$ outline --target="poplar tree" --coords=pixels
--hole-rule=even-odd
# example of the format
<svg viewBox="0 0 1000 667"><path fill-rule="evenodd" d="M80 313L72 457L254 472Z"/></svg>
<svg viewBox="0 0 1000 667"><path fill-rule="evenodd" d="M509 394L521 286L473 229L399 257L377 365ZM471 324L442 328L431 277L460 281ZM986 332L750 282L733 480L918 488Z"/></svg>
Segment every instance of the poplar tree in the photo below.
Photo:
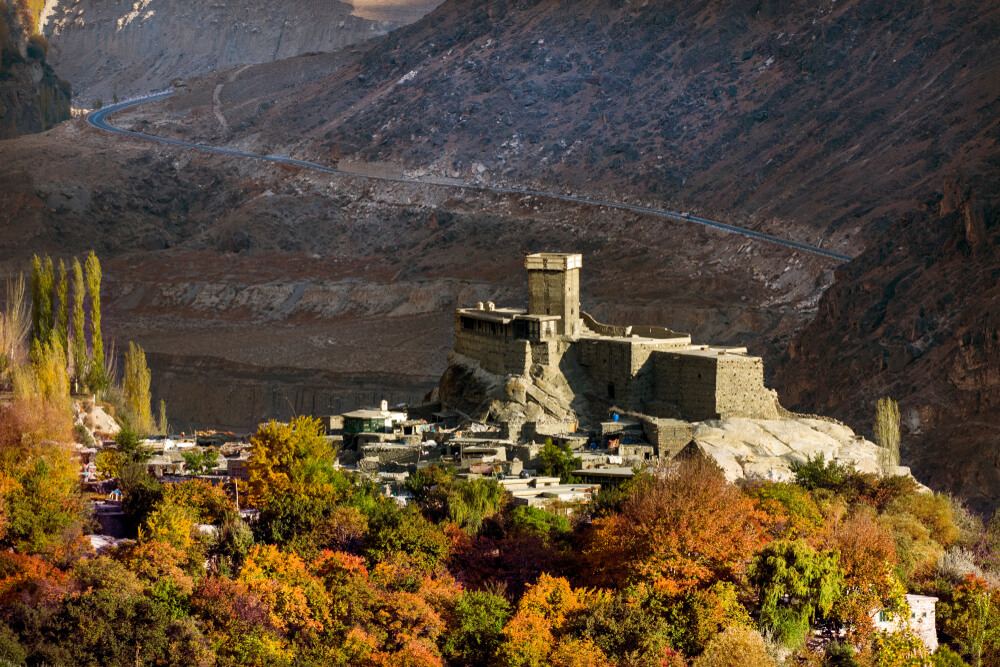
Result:
<svg viewBox="0 0 1000 667"><path fill-rule="evenodd" d="M54 276L51 258L47 256L43 260L34 254L32 262L32 340L46 341L51 333L53 326L53 292Z"/></svg>
<svg viewBox="0 0 1000 667"><path fill-rule="evenodd" d="M876 444L881 448L880 456L884 474L888 474L900 465L900 415L897 403L889 397L883 397L877 401L876 406L875 420L873 426L874 435Z"/></svg>
<svg viewBox="0 0 1000 667"><path fill-rule="evenodd" d="M91 251L87 258L85 265L85 276L87 291L90 298L91 308L91 354L89 380L92 389L104 389L109 379L105 377L104 347L101 331L101 312L100 289L102 277L100 263L95 253Z"/></svg>
<svg viewBox="0 0 1000 667"><path fill-rule="evenodd" d="M31 274L31 339L32 341L38 338L41 330L41 314L42 310L40 290L42 280L41 275L41 261L37 254L32 257Z"/></svg>
<svg viewBox="0 0 1000 667"><path fill-rule="evenodd" d="M55 329L57 339L57 343L60 347L64 358L68 356L69 351L68 344L68 321L69 315L68 292L68 280L67 273L64 261L60 258L58 266L58 280L56 283L56 293L57 297Z"/></svg>
<svg viewBox="0 0 1000 667"><path fill-rule="evenodd" d="M130 341L128 351L125 356L124 375L122 382L122 388L126 403L134 419L134 426L146 436L154 430L154 423L151 408L151 401L150 390L151 376L142 347L137 345Z"/></svg>
<svg viewBox="0 0 1000 667"><path fill-rule="evenodd" d="M53 292L55 283L55 277L53 263L51 257L46 255L42 265L42 280L41 284L42 300L41 298L43 324L45 337L50 337L54 329L55 323L54 317L55 313Z"/></svg>
<svg viewBox="0 0 1000 667"><path fill-rule="evenodd" d="M85 286L83 270L78 259L74 257L72 266L73 278L73 288L72 353L74 369L74 378L83 379L86 371L86 359L85 318L84 304L85 298Z"/></svg>

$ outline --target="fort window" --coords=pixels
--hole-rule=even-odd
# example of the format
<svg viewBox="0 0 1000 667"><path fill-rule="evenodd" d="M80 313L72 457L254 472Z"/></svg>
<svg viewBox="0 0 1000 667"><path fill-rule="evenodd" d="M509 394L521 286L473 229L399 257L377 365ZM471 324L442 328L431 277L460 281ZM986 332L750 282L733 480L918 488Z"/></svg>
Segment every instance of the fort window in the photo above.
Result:
<svg viewBox="0 0 1000 667"><path fill-rule="evenodd" d="M616 398L615 397L615 387L614 383L609 383L608 386L608 396L612 399Z"/></svg>

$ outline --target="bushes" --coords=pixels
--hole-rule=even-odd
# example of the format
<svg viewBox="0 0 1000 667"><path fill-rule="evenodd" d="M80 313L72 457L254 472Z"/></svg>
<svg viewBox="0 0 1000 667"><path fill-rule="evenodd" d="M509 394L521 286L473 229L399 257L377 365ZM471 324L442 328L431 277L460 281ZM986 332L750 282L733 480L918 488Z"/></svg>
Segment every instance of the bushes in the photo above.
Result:
<svg viewBox="0 0 1000 667"><path fill-rule="evenodd" d="M721 633L709 643L703 655L694 661L693 667L774 667L775 663L769 656L765 642L759 633L751 628L735 627L726 630Z"/></svg>

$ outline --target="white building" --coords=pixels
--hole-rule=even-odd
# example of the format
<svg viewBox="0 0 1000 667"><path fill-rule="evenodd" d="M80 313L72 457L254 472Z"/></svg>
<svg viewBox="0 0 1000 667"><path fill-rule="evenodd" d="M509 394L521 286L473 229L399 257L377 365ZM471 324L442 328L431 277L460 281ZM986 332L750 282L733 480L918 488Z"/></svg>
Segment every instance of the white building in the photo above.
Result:
<svg viewBox="0 0 1000 667"><path fill-rule="evenodd" d="M909 611L897 614L881 610L873 614L873 622L876 629L888 632L895 631L907 627L917 634L931 653L936 650L938 646L935 615L935 608L938 598L929 596L906 594L906 600Z"/></svg>

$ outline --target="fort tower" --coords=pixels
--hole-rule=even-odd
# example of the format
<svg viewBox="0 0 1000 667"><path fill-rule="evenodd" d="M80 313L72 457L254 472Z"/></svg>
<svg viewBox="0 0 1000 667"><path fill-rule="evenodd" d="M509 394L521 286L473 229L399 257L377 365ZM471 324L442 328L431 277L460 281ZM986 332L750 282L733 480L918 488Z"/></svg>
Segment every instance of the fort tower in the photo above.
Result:
<svg viewBox="0 0 1000 667"><path fill-rule="evenodd" d="M557 316L561 318L556 324L558 334L574 337L578 337L581 331L580 308L580 270L582 266L582 255L563 253L538 253L526 255L525 266L528 273L528 288L529 296L528 315L548 315Z"/></svg>

